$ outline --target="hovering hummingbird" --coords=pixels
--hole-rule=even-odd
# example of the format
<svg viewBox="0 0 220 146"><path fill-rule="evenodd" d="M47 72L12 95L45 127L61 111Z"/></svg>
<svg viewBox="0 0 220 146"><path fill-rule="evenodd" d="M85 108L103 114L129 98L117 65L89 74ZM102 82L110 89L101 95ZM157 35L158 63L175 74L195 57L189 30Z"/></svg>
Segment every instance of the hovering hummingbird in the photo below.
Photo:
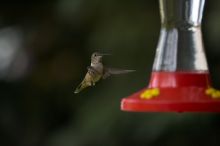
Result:
<svg viewBox="0 0 220 146"><path fill-rule="evenodd" d="M103 65L102 61L102 57L105 55L111 55L109 54L104 54L96 52L92 54L91 59L91 65L87 67L88 72L86 74L83 81L79 84L74 93L78 93L84 89L85 88L90 86L94 86L96 82L97 82L101 79L105 79L111 75L118 74L123 74L131 72L133 72L136 70L127 70L112 68L108 68Z"/></svg>

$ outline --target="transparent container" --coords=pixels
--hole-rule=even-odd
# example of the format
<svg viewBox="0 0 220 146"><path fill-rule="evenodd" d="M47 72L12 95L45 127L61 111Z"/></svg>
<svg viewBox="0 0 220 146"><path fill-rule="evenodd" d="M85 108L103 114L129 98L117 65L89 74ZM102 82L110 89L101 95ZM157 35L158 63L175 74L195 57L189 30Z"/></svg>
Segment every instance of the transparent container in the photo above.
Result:
<svg viewBox="0 0 220 146"><path fill-rule="evenodd" d="M202 41L201 23L202 17L205 0L160 0L161 29L160 36L156 52L156 55L153 67L153 71L164 71L168 72L173 71L196 72L207 72L208 68L204 50L203 39Z"/></svg>

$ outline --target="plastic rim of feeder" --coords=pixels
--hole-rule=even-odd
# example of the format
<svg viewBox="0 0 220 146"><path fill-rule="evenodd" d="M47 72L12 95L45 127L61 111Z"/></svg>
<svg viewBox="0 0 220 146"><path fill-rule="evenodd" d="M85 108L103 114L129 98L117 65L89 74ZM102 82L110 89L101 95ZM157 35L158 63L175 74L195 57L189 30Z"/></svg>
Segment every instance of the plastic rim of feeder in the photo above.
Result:
<svg viewBox="0 0 220 146"><path fill-rule="evenodd" d="M202 16L205 0L183 0L179 1L175 0L160 0L161 27L160 38L158 44L150 81L149 86L121 100L121 110L125 111L142 112L220 112L220 91L211 88L210 78L202 40L201 25Z"/></svg>
<svg viewBox="0 0 220 146"><path fill-rule="evenodd" d="M126 98L122 99L121 105L121 109L125 111L149 112L220 112L220 99L218 99L219 94L217 96L207 93L211 90L215 90L210 87L209 73L205 72L204 73L174 72L175 73L169 72L152 72L150 84L148 88L145 88L134 94ZM157 93L154 97L154 94L149 92L146 96L145 93L153 90L157 91Z"/></svg>

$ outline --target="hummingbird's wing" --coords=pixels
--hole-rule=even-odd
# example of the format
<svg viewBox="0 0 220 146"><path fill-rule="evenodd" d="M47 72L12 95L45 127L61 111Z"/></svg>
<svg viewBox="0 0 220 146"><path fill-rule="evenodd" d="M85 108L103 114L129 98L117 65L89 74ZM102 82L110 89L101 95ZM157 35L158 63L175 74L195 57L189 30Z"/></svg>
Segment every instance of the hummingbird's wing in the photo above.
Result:
<svg viewBox="0 0 220 146"><path fill-rule="evenodd" d="M113 68L106 68L105 66L104 71L102 78L105 79L111 75L124 74L136 71L134 70L128 70Z"/></svg>

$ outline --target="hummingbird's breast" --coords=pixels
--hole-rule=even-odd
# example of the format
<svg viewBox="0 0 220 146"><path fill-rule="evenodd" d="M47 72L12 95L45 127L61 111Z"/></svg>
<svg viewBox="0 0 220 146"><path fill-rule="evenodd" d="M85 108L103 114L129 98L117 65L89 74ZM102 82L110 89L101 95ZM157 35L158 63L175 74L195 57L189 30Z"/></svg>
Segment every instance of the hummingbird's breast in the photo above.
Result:
<svg viewBox="0 0 220 146"><path fill-rule="evenodd" d="M95 82L96 82L101 79L102 75L103 77L104 68L102 63L94 63L96 64L92 63L91 62L91 67L93 67L94 68L96 72L94 73L96 74L93 79L94 81Z"/></svg>
<svg viewBox="0 0 220 146"><path fill-rule="evenodd" d="M101 74L103 74L103 70L104 68L102 63L94 63L96 64L92 63L91 62L91 67L92 67Z"/></svg>

